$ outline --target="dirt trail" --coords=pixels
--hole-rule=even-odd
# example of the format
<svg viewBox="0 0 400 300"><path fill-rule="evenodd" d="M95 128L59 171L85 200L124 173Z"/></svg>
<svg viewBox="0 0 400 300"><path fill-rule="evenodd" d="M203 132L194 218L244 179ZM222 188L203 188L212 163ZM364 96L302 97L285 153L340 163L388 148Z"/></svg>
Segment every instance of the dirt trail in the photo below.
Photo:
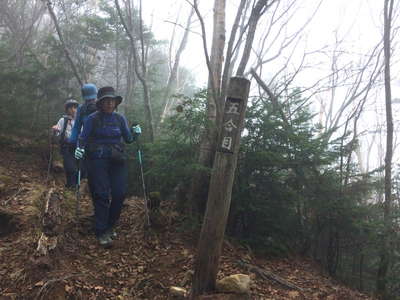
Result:
<svg viewBox="0 0 400 300"><path fill-rule="evenodd" d="M39 228L39 216L43 201L41 195L50 187L46 182L46 161L32 151L2 147L0 151L0 299L170 299L169 286L179 286L189 289L195 249L195 235L184 231L183 220L166 204L162 205L163 225L146 232L143 228L143 201L135 197L127 199L118 230L119 235L112 249L102 249L97 244L91 228L92 209L89 197L83 197L82 214L78 227L73 221L74 194L61 189L63 179L62 174L57 174L54 181L49 184L58 188L63 194L64 200L63 208L64 232L59 249L53 254L52 268L42 268L32 259L40 233ZM312 262L302 259L291 259L268 261L264 259L256 259L247 249L227 242L224 246L219 277L236 273L250 274L246 268L237 263L243 259L250 263L268 270L303 289L303 292L287 289L273 281L263 279L251 273L253 281L250 299L373 299L337 284L332 280L322 274Z"/></svg>

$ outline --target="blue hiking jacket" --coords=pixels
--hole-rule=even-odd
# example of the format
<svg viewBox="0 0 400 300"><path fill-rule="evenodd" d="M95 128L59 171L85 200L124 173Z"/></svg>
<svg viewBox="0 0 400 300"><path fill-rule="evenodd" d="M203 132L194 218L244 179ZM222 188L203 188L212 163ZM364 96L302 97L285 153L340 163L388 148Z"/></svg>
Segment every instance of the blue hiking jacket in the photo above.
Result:
<svg viewBox="0 0 400 300"><path fill-rule="evenodd" d="M69 137L68 142L74 145L76 145L78 141L79 134L81 133L82 127L87 119L88 119L89 114L82 114L83 110L87 111L87 106L90 102L87 101L83 104L79 105L77 111L74 125L71 132L71 136ZM93 100L93 104L94 102L96 100ZM86 109L83 108L86 106Z"/></svg>
<svg viewBox="0 0 400 300"><path fill-rule="evenodd" d="M97 111L89 115L84 124L82 132L79 137L78 142L78 148L87 148L89 151L89 156L93 158L109 158L111 151L111 146L116 145L121 145L123 140L127 143L132 143L136 137L131 134L126 118L122 115L115 112L108 114Z"/></svg>

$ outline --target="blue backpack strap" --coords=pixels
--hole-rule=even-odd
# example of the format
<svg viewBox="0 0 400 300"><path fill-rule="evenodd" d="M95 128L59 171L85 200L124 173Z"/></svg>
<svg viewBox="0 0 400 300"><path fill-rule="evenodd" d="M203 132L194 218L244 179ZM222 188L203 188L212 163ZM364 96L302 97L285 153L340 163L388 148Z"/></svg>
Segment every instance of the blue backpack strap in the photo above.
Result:
<svg viewBox="0 0 400 300"><path fill-rule="evenodd" d="M94 115L92 127L92 130L93 132L98 128L102 127L103 124L102 119L99 112L96 112Z"/></svg>
<svg viewBox="0 0 400 300"><path fill-rule="evenodd" d="M115 113L118 120L120 124L120 126L121 132L124 125L124 120L122 115L118 113Z"/></svg>

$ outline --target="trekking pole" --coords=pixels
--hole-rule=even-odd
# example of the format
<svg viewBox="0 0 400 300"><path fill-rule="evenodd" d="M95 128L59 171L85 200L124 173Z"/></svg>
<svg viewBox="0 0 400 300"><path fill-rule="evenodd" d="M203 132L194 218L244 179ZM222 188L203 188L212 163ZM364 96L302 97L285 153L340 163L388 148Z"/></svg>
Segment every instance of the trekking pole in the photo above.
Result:
<svg viewBox="0 0 400 300"><path fill-rule="evenodd" d="M50 134L50 132L48 136L49 148L49 155L47 171L46 180L47 184L49 181L52 165L53 155L53 146L52 139Z"/></svg>
<svg viewBox="0 0 400 300"><path fill-rule="evenodd" d="M79 215L80 201L80 190L81 172L81 159L77 160L77 176L76 193L76 208L75 206L76 214L76 221L78 222Z"/></svg>
<svg viewBox="0 0 400 300"><path fill-rule="evenodd" d="M142 186L144 197L145 214L146 220L146 225L149 226L150 226L150 220L148 208L148 198L147 198L145 182L143 169L142 156L141 148L140 143L138 137L136 141L137 143L138 151L138 159L140 167L141 176Z"/></svg>

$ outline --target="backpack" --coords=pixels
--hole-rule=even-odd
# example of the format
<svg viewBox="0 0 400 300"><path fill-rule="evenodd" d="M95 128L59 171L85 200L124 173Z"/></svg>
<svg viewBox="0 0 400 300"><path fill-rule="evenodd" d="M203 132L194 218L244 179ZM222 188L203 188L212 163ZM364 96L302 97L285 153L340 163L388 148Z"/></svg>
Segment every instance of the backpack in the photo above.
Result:
<svg viewBox="0 0 400 300"><path fill-rule="evenodd" d="M80 115L82 119L95 112L97 109L95 101L94 101L87 103L85 102L82 106L80 111Z"/></svg>
<svg viewBox="0 0 400 300"><path fill-rule="evenodd" d="M125 148L123 143L119 143L117 144L112 144L111 147L111 160L116 163L120 163L124 162L127 158L124 147ZM94 131L98 128L102 127L104 125L103 120L100 113L96 113L93 120L92 130ZM123 116L117 113L115 115L120 128L120 129L125 125L124 122ZM89 139L89 144L88 142L89 150L90 151L94 150L94 152L97 147L97 145L90 142L90 137Z"/></svg>
<svg viewBox="0 0 400 300"><path fill-rule="evenodd" d="M104 121L99 112L98 111L95 115L94 113L92 128L92 132L93 132L97 131L95 130L104 126ZM119 123L114 125L120 126L119 127L121 130L124 125L125 126L123 116L117 113L115 115L117 120L115 121ZM94 136L90 136L88 140L88 144L95 144L93 140Z"/></svg>
<svg viewBox="0 0 400 300"><path fill-rule="evenodd" d="M66 129L68 125L68 120L69 122L70 118L69 116L63 116L63 120L64 120L62 131L61 129L60 134L57 135L53 134L52 139L52 143L54 144L58 144L61 146L65 145L65 139Z"/></svg>
<svg viewBox="0 0 400 300"><path fill-rule="evenodd" d="M62 130L60 134L60 141L59 139L60 146L63 146L65 143L65 138L66 130L68 123L68 121L71 119L67 116L64 116L64 121Z"/></svg>

